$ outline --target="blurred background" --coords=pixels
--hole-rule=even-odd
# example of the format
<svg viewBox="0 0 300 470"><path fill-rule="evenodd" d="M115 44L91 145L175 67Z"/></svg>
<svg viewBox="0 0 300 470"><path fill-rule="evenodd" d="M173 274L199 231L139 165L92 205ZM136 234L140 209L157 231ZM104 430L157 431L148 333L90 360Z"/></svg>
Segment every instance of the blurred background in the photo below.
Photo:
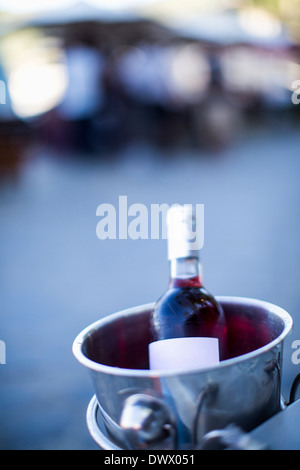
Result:
<svg viewBox="0 0 300 470"><path fill-rule="evenodd" d="M130 0L48 1L38 2L15 0L0 1L0 290L1 294L0 339L6 343L6 365L0 365L0 449L97 449L86 429L85 412L93 393L87 372L73 359L71 349L73 340L81 330L101 317L122 309L156 300L168 286L167 244L165 240L99 240L96 235L96 208L103 203L118 205L119 195L127 195L129 204L196 203L205 205L205 241L202 253L204 284L213 294L252 297L272 302L286 309L294 317L294 330L286 342L283 371L283 395L288 398L289 388L300 367L292 363L292 341L300 339L299 240L300 103L300 0Z"/></svg>

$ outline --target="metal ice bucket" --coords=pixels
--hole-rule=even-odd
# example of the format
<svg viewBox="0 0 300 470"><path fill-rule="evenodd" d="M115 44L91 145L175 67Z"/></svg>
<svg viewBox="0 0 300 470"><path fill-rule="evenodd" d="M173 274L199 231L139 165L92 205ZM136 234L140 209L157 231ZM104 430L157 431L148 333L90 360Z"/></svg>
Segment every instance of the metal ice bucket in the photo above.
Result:
<svg viewBox="0 0 300 470"><path fill-rule="evenodd" d="M218 366L200 370L174 371L149 371L148 366L148 345L151 340L149 322L153 303L122 311L103 318L82 331L73 343L73 352L78 361L88 368L92 378L98 410L104 423L109 439L122 449L186 449L196 447L201 443L201 439L210 431L223 428L233 423L248 432L275 414L282 408L281 385L283 344L292 327L292 317L280 307L266 302L252 299L231 297L217 297L224 310L228 325L229 357Z"/></svg>

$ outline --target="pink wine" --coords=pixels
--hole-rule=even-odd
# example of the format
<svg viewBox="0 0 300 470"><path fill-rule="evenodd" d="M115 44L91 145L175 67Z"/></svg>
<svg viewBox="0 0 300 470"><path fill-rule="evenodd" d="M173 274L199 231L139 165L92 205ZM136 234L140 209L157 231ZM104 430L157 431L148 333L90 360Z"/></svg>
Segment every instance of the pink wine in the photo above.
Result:
<svg viewBox="0 0 300 470"><path fill-rule="evenodd" d="M199 258L199 251L191 241L195 230L195 219L190 205L174 206L169 210L167 219L168 227L168 240L170 267L170 280L169 289L157 302L151 316L151 325L153 341L149 346L149 353L150 369L197 369L217 365L220 361L225 359L227 354L227 327L224 315L221 307L213 296L206 291L202 285Z"/></svg>

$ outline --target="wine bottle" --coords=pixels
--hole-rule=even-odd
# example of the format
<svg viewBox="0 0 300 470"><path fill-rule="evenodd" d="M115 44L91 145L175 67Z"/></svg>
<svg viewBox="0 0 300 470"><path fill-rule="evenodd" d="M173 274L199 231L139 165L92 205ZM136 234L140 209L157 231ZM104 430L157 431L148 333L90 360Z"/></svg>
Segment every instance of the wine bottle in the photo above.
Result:
<svg viewBox="0 0 300 470"><path fill-rule="evenodd" d="M226 358L227 348L227 329L225 317L221 306L211 294L206 291L202 284L199 256L199 249L197 245L196 218L191 205L181 206L177 205L170 208L167 215L168 239L168 256L170 264L170 278L169 289L157 302L151 315L151 327L153 340L149 345L149 363L150 369L162 370L177 369L181 370L198 369L217 365L222 360Z"/></svg>

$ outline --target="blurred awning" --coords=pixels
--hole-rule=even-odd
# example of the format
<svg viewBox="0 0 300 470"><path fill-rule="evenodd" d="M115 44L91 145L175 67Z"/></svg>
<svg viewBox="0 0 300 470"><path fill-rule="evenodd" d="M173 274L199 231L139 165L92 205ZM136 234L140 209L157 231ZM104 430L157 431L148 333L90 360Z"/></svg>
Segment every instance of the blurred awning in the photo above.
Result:
<svg viewBox="0 0 300 470"><path fill-rule="evenodd" d="M167 27L149 18L141 16L137 12L132 12L128 9L102 7L84 1L80 1L63 8L58 8L37 14L33 14L21 24L18 24L18 29L39 29L48 34L59 37L76 38L77 33L79 35L93 34L95 45L102 46L107 40L112 44L118 45L131 44L141 41L159 41L173 34Z"/></svg>
<svg viewBox="0 0 300 470"><path fill-rule="evenodd" d="M31 19L26 22L24 26L28 26L47 27L72 24L88 22L101 22L105 23L126 22L133 22L141 20L138 16L126 10L105 8L98 6L82 1L81 1L63 8L60 8L33 15Z"/></svg>
<svg viewBox="0 0 300 470"><path fill-rule="evenodd" d="M291 46L292 44L282 25L278 19L272 16L268 12L258 9L244 9L240 11L234 11L230 10L219 13L209 14L193 15L189 17L166 19L163 24L180 36L189 39L211 44L222 46L229 46L239 44L258 46L270 48L286 48Z"/></svg>

